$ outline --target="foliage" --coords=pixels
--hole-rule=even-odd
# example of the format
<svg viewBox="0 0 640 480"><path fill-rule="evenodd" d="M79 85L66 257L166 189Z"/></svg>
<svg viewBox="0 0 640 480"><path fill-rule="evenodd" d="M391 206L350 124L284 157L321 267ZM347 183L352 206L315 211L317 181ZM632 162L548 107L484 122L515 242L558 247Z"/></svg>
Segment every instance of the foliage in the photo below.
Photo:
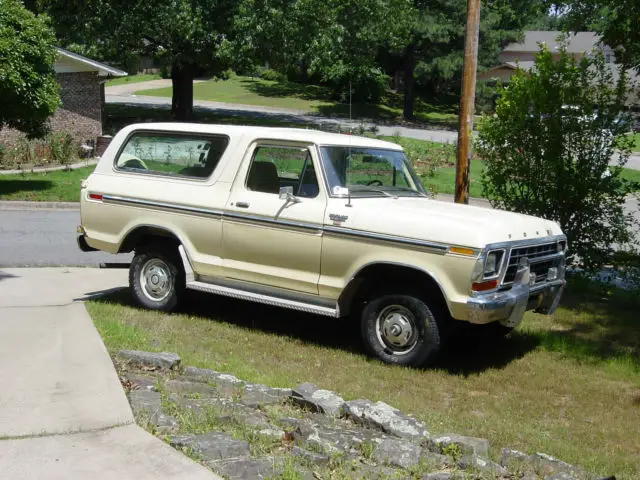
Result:
<svg viewBox="0 0 640 480"><path fill-rule="evenodd" d="M623 64L640 70L640 31L637 26L640 21L640 3L636 0L566 0L558 2L552 2L559 8L567 10L566 21L569 28L576 31L583 30L595 31L601 34L605 44L616 50L616 60Z"/></svg>
<svg viewBox="0 0 640 480"><path fill-rule="evenodd" d="M32 136L39 136L45 133L47 126L46 121L58 106L60 101L53 66L56 56L56 51L54 47L55 37L49 25L49 19L45 16L37 16L30 12L17 0L0 0L0 130L5 126L16 128Z"/></svg>
<svg viewBox="0 0 640 480"><path fill-rule="evenodd" d="M77 152L76 143L72 135L67 132L56 132L49 137L49 146L51 154L51 160L55 163L63 165L71 162L74 158Z"/></svg>
<svg viewBox="0 0 640 480"><path fill-rule="evenodd" d="M279 82L284 80L284 78L283 74L272 69L265 69L260 72L260 76L263 80Z"/></svg>
<svg viewBox="0 0 640 480"><path fill-rule="evenodd" d="M55 165L64 165L72 162L77 157L78 151L78 144L70 133L66 132L57 132L40 139L30 139L22 137L14 142L4 145L0 144L0 169L23 168L28 168L36 166Z"/></svg>
<svg viewBox="0 0 640 480"><path fill-rule="evenodd" d="M567 55L563 46L556 62L548 50L542 49L536 57L535 68L529 75L519 70L498 97L495 116L487 119L480 125L477 153L485 160L482 189L495 207L542 217L558 222L567 235L571 259L578 260L587 268L596 267L611 260L614 245L628 243L632 218L624 213L624 198L635 187L621 178L621 171L630 154L629 136L624 135L624 122L618 122L626 92L626 76L622 73L617 84L602 55L583 59L578 63ZM619 153L619 166L608 167L615 150Z"/></svg>
<svg viewBox="0 0 640 480"><path fill-rule="evenodd" d="M154 56L166 64L171 73L174 86L172 108L175 118L182 120L190 117L192 110L192 82L195 75L203 71L216 74L228 67L221 47L228 35L236 2L232 0L161 0L153 2L142 0L81 0L38 0L36 5L54 18L59 38L66 43L99 44L102 55L122 58L126 55L137 54Z"/></svg>

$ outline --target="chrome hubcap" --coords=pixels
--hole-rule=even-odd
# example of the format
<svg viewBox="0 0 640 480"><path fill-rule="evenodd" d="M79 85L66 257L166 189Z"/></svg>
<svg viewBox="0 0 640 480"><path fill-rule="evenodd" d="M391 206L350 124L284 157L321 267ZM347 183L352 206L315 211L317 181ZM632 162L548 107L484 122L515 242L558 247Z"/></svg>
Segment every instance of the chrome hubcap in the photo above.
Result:
<svg viewBox="0 0 640 480"><path fill-rule="evenodd" d="M169 266L161 259L154 258L147 261L142 268L141 273L141 286L144 293L147 297L153 301L162 301L171 293L173 286L173 280Z"/></svg>
<svg viewBox="0 0 640 480"><path fill-rule="evenodd" d="M415 347L417 339L417 331L415 323L415 319L411 311L405 307L398 305L392 305L383 309L378 316L376 324L376 332L380 342L395 354L400 355L408 353Z"/></svg>

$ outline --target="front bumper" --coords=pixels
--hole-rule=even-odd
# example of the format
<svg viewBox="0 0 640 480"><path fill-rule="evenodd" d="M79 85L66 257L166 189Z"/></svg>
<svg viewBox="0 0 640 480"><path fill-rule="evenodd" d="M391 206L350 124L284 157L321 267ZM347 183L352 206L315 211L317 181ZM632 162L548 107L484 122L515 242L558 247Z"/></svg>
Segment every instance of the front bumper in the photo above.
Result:
<svg viewBox="0 0 640 480"><path fill-rule="evenodd" d="M485 324L497 321L501 324L508 327L515 327L520 323L526 310L534 310L539 313L550 314L557 308L566 283L564 278L538 285L530 286L529 281L529 268L525 267L519 271L511 289L506 291L483 294L471 297L467 302L468 314L468 322L475 324Z"/></svg>

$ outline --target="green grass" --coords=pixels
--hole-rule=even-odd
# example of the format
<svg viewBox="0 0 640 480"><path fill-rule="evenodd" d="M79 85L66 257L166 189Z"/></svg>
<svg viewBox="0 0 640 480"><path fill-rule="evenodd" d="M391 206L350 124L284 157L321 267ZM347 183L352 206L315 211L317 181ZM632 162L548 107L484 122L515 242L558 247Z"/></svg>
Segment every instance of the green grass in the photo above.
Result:
<svg viewBox="0 0 640 480"><path fill-rule="evenodd" d="M91 166L67 171L63 170L45 173L30 173L10 175L0 175L0 200L43 201L53 201L78 202L80 195L80 184L82 180L88 177L95 167Z"/></svg>
<svg viewBox="0 0 640 480"><path fill-rule="evenodd" d="M606 288L573 278L560 307L551 318L527 312L521 328L497 346L471 344L453 345L431 369L413 369L387 366L364 355L358 339L358 325L249 303L194 293L182 312L170 314L141 310L133 306L127 289L86 305L108 349L113 353L121 348L178 352L183 363L230 373L248 381L287 388L307 381L340 393L347 399L364 398L382 400L422 419L433 434L451 432L489 438L494 456L505 446L529 452L542 451L605 476L615 474L620 479L639 478L640 429L636 427L640 410L640 331L637 327L639 296Z"/></svg>
<svg viewBox="0 0 640 480"><path fill-rule="evenodd" d="M136 83L159 79L163 78L158 74L138 74L136 75L131 75L123 77L119 77L111 79L106 82L106 86L113 86L132 83Z"/></svg>
<svg viewBox="0 0 640 480"><path fill-rule="evenodd" d="M206 82L194 84L194 99L246 105L271 107L304 111L330 116L349 117L349 104L338 102L331 98L329 89L321 86L302 84L291 82L278 82L242 76L235 76L227 80L210 80ZM368 118L384 122L397 122L402 120L402 96L393 92L388 92L379 104L353 104L351 114L355 118ZM431 105L419 99L416 102L416 121L449 128L457 126L457 104ZM145 95L169 97L172 95L172 87L137 91L136 95Z"/></svg>
<svg viewBox="0 0 640 480"><path fill-rule="evenodd" d="M640 133L633 133L632 135L633 141L632 150L635 152L640 152Z"/></svg>

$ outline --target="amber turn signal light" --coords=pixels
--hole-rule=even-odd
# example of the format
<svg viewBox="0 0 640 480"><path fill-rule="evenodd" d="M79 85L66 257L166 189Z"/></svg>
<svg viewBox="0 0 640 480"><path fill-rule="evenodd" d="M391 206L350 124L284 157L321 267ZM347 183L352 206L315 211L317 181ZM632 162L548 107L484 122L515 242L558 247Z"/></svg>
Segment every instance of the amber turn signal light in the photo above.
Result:
<svg viewBox="0 0 640 480"><path fill-rule="evenodd" d="M494 289L497 287L498 283L498 279L489 280L489 281L474 283L472 285L472 290L475 291L480 292Z"/></svg>

